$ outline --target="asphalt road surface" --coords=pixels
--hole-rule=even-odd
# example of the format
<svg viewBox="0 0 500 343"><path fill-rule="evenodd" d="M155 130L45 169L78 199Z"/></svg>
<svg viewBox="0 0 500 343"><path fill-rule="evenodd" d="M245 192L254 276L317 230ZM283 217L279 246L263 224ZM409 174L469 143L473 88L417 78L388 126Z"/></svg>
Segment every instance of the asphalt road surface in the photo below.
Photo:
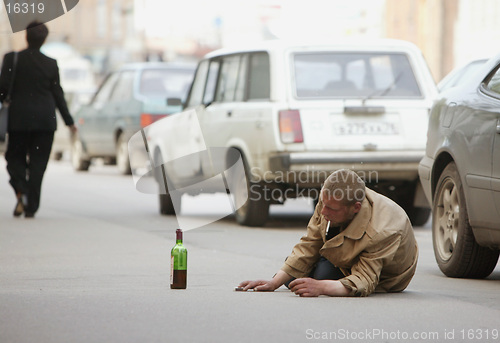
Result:
<svg viewBox="0 0 500 343"><path fill-rule="evenodd" d="M263 228L239 227L231 216L184 233L184 241L188 251L188 288L184 290L169 290L170 250L175 243L176 218L158 215L157 196L137 192L130 177L120 176L114 166L94 165L88 173L74 173L67 161L50 161L43 187L41 208L35 219L13 218L14 198L2 158L0 163L0 343L147 342L300 342L321 341L374 342L498 342L500 338L500 268L485 280L450 279L443 276L435 263L432 249L430 224L414 228L420 249L419 263L416 275L406 291L396 294L375 294L365 298L301 298L283 288L273 292L233 292L234 286L246 279L269 279L281 266L285 258L303 233L313 207L307 200L292 201L281 207L272 207L271 221ZM184 199L184 212L205 223L222 216L220 195Z"/></svg>

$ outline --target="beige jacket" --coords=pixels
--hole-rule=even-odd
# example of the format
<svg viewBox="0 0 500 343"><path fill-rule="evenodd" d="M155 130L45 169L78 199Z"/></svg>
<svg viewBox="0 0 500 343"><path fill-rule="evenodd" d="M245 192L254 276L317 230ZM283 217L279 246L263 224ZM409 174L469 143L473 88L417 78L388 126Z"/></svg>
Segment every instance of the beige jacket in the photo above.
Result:
<svg viewBox="0 0 500 343"><path fill-rule="evenodd" d="M367 188L366 193L366 198L362 203L361 210L347 227L339 234L326 242L326 229L328 221L321 214L323 204L320 200L307 227L307 232L295 247L282 268L287 274L297 278L308 276L321 255L340 268L346 277L339 280L345 286L351 290L350 296L367 296L373 292L396 292L404 290L412 279L416 269L418 254L418 248L409 219L403 209L390 199Z"/></svg>

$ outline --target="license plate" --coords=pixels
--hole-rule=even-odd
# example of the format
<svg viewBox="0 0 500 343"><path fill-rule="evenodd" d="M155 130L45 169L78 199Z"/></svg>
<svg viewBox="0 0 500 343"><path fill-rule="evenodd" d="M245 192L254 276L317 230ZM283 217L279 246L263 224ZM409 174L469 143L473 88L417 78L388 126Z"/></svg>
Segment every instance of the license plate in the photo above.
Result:
<svg viewBox="0 0 500 343"><path fill-rule="evenodd" d="M399 135L399 128L397 123L389 122L349 122L347 123L335 123L333 126L333 133L337 135Z"/></svg>

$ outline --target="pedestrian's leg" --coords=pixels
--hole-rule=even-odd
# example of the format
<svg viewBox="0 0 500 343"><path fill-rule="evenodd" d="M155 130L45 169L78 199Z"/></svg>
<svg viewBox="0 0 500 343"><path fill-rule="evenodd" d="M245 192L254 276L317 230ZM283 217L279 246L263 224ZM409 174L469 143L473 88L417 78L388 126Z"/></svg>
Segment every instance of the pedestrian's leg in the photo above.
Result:
<svg viewBox="0 0 500 343"><path fill-rule="evenodd" d="M29 133L19 132L9 132L9 139L6 154L5 152L5 157L7 164L7 168L10 178L9 182L13 188L15 193L21 193L25 194L28 192L27 175L27 163L26 159L28 148Z"/></svg>
<svg viewBox="0 0 500 343"><path fill-rule="evenodd" d="M29 190L28 195L28 203L25 212L27 217L32 217L38 209L40 204L41 188L43 178L50 156L54 134L53 132L33 132L28 152L28 186Z"/></svg>

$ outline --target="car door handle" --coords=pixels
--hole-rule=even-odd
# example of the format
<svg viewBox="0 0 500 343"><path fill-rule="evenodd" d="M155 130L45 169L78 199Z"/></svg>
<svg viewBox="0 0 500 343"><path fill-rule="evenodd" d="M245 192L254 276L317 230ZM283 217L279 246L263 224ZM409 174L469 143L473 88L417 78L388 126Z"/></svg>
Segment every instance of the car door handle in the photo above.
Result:
<svg viewBox="0 0 500 343"><path fill-rule="evenodd" d="M227 113L227 117L231 117L232 115L232 111L228 111Z"/></svg>
<svg viewBox="0 0 500 343"><path fill-rule="evenodd" d="M496 131L499 135L500 133L500 119L497 120Z"/></svg>

